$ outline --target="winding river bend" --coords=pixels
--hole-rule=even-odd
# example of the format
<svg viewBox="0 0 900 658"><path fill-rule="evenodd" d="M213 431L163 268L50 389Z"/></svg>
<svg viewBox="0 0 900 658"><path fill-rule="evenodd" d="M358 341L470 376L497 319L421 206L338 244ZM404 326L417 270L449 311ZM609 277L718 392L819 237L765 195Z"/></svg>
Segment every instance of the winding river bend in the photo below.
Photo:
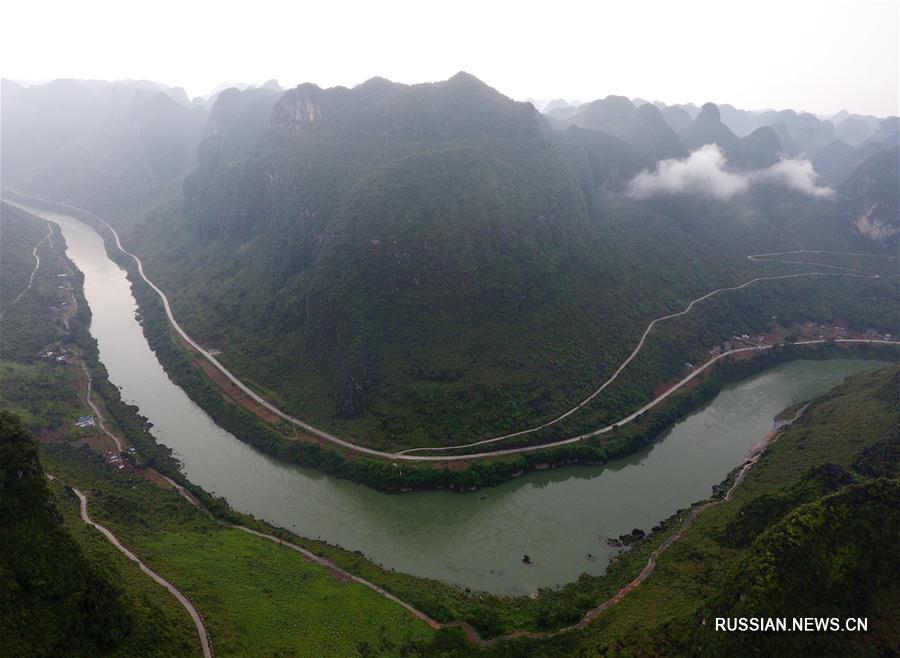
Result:
<svg viewBox="0 0 900 658"><path fill-rule="evenodd" d="M773 416L786 406L823 393L854 372L878 367L880 362L863 360L795 361L725 389L713 402L678 424L652 448L602 469L578 467L533 474L491 489L470 493L430 492L390 495L272 460L223 431L167 377L134 318L137 308L125 272L109 259L100 236L89 226L70 216L37 209L27 210L60 225L67 243L67 254L85 275L85 295L93 313L91 329L112 382L121 388L123 398L136 406L154 425L152 433L181 459L186 476L204 488L226 498L233 507L304 535L362 552L387 567L498 593L526 594L576 579L583 572L602 574L609 560L605 540L637 528L647 529L676 510L706 496L772 426ZM522 564L521 556L529 553L534 564Z"/></svg>

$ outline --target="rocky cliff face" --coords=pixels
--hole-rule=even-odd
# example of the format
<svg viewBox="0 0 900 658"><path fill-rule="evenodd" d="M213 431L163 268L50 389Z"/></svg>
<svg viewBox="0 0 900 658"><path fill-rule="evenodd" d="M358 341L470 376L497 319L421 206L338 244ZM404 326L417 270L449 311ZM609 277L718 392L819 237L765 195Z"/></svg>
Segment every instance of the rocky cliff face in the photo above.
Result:
<svg viewBox="0 0 900 658"><path fill-rule="evenodd" d="M293 130L298 130L321 119L323 112L321 98L324 92L316 85L307 83L285 92L281 98L274 106L272 116L272 123L275 127Z"/></svg>
<svg viewBox="0 0 900 658"><path fill-rule="evenodd" d="M900 159L900 149L894 148L877 153L866 160L841 188L842 196L852 223L853 230L861 236L888 246L895 244L900 233L900 187L897 180L897 163Z"/></svg>

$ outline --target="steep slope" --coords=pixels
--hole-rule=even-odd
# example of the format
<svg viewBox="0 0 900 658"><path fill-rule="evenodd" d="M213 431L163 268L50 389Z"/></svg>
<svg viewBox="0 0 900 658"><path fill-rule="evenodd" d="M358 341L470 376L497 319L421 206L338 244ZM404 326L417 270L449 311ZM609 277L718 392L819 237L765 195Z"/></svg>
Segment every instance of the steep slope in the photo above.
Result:
<svg viewBox="0 0 900 658"><path fill-rule="evenodd" d="M864 238L885 245L896 245L900 234L900 184L898 184L898 163L900 163L900 146L874 154L868 158L841 187L843 206L852 223L853 231Z"/></svg>
<svg viewBox="0 0 900 658"><path fill-rule="evenodd" d="M730 203L681 195L637 201L622 193L633 175L656 164L644 148L595 128L601 124L626 133L650 121L665 128L655 136L674 136L657 108L615 99L592 104L578 116L593 127L552 131L530 104L513 102L471 76L461 74L443 83L408 86L377 78L352 89L302 85L285 93L273 106L270 126L258 125L234 142L225 126L237 93L220 97L181 203L155 215L126 237L144 258L149 273L168 293L180 320L205 345L221 350L221 360L296 415L373 446L431 445L511 431L540 421L575 401L621 361L648 321L690 299L742 276L744 281L761 272L745 258L750 248L762 251L814 243L836 249L843 244L835 204L765 185ZM759 165L773 162L773 131L762 129L745 141ZM647 367L639 377L651 390L663 374ZM652 132L641 130L638 138L658 143Z"/></svg>
<svg viewBox="0 0 900 658"><path fill-rule="evenodd" d="M604 99L591 102L580 107L577 113L570 120L570 125L604 132L619 138L631 145L653 160L681 157L686 154L684 147L657 107L650 104L635 107L627 98L619 96L609 96Z"/></svg>
<svg viewBox="0 0 900 658"><path fill-rule="evenodd" d="M810 160L816 170L825 180L843 182L839 180L841 170L848 157L855 149L848 144L840 140L836 140L826 145L817 151Z"/></svg>
<svg viewBox="0 0 900 658"><path fill-rule="evenodd" d="M682 108L677 106L666 106L662 103L659 107L666 121L673 131L679 133L687 127L693 120L690 114Z"/></svg>
<svg viewBox="0 0 900 658"><path fill-rule="evenodd" d="M575 172L563 162L562 147L530 104L515 103L463 73L444 83L408 87L376 79L349 91L304 85L286 93L272 110L272 125L247 152L235 157L204 142L197 170L185 184L185 216L173 234L181 236L175 246L148 223L146 247L152 254L158 236L173 254L193 253L190 284L174 292L174 301L206 340L226 346L224 358L245 367L255 362L259 382L291 382L283 392L297 408L340 419L365 417L397 432L421 432L407 417L410 399L458 389L440 401L450 409L472 404L486 413L498 394L492 382L497 376L522 380L523 391L541 387L539 374L519 371L516 353L530 353L531 331L517 332L507 323L510 316L545 327L538 352L554 348L574 313L586 321L588 310L572 307L562 294L567 287L585 285L582 271L599 272L598 230L587 221L585 193ZM448 411L437 404L422 405L417 414L436 414L433 423L445 424ZM596 177L628 175L635 163L618 172L604 173L598 160ZM586 181L596 178L588 158Z"/></svg>
<svg viewBox="0 0 900 658"><path fill-rule="evenodd" d="M749 169L760 169L768 167L776 163L784 155L779 138L771 127L766 126L754 129L749 135L741 139L740 146L735 156L736 165Z"/></svg>
<svg viewBox="0 0 900 658"><path fill-rule="evenodd" d="M793 137L785 122L781 121L775 121L769 125L775 132L781 144L785 154L789 157L794 158L802 155L801 149Z"/></svg>
<svg viewBox="0 0 900 658"><path fill-rule="evenodd" d="M800 153L810 156L827 144L835 140L835 130L833 125L829 120L822 121L813 115L806 112L797 112L792 110L762 112L759 116L759 125L766 125L774 127L781 138L782 134L776 126L781 123L783 132L789 135L797 147ZM789 149L783 138L782 143L786 151Z"/></svg>
<svg viewBox="0 0 900 658"><path fill-rule="evenodd" d="M740 137L746 137L760 126L759 114L753 112L739 109L729 104L720 104L718 108L720 112L722 122L733 132Z"/></svg>
<svg viewBox="0 0 900 658"><path fill-rule="evenodd" d="M852 146L858 146L869 138L874 135L877 129L879 121L876 117L856 114L849 114L845 112L845 116L841 117L837 122L838 114L830 120L835 126L835 134L836 138Z"/></svg>
<svg viewBox="0 0 900 658"><path fill-rule="evenodd" d="M705 103L700 112L688 127L682 130L679 136L689 150L694 150L706 144L716 144L722 148L730 161L738 156L741 149L741 141L721 120L719 109L714 103Z"/></svg>
<svg viewBox="0 0 900 658"><path fill-rule="evenodd" d="M171 189L193 166L206 115L203 107L188 107L175 99L182 95L155 83L57 80L45 85L25 88L3 79L3 99L0 124L3 136L2 163L5 185L35 194L64 199L123 216L134 216L137 206L154 201L162 190Z"/></svg>
<svg viewBox="0 0 900 658"><path fill-rule="evenodd" d="M114 646L128 633L133 620L123 607L121 590L86 560L78 546L65 530L51 500L35 441L24 429L16 416L3 411L0 415L0 492L0 581L0 636L9 655L54 656L101 655Z"/></svg>

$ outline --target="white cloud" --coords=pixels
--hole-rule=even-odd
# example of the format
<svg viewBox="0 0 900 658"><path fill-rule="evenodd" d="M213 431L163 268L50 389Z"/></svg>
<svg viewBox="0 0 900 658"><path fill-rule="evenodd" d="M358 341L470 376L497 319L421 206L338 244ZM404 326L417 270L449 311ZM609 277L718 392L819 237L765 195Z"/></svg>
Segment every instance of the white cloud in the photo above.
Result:
<svg viewBox="0 0 900 658"><path fill-rule="evenodd" d="M765 181L771 181L812 196L829 197L833 195L833 189L816 185L818 176L809 161L784 159L765 169L741 172L729 171L726 167L726 158L721 148L714 144L708 144L694 151L685 159L672 159L659 162L656 171L645 170L634 177L628 185L627 195L641 199L662 193L690 193L703 195L723 200L728 200L746 191L751 185Z"/></svg>
<svg viewBox="0 0 900 658"><path fill-rule="evenodd" d="M817 185L818 176L809 160L783 159L767 169L756 172L758 180L773 180L782 184L789 188L802 192L811 196L824 197L833 197L834 191L828 187L821 187Z"/></svg>
<svg viewBox="0 0 900 658"><path fill-rule="evenodd" d="M658 193L698 193L725 200L745 190L748 186L748 180L740 175L726 171L724 167L726 162L723 151L717 145L705 145L692 153L684 160L672 159L659 162L655 173L645 170L637 175L629 184L628 191L629 195L638 198L645 198Z"/></svg>

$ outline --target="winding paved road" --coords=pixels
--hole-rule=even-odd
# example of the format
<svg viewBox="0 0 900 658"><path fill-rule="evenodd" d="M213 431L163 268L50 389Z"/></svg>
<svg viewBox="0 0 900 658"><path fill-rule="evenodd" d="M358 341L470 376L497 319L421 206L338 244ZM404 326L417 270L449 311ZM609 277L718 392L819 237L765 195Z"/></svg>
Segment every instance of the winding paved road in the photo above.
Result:
<svg viewBox="0 0 900 658"><path fill-rule="evenodd" d="M695 305L723 292L740 290L761 281L820 276L843 276L857 278L879 278L878 274L839 266L821 265L825 268L847 270L847 272L810 272L757 277L737 286L719 288L693 300L681 311L656 318L649 323L632 352L617 368L610 377L581 402L559 416L540 425L512 433L464 444L449 446L412 448L394 453L368 448L336 436L288 414L266 400L246 385L186 332L177 321L165 293L146 276L141 259L124 248L117 232L106 220L89 211L71 205L33 196L37 201L68 209L91 218L108 229L112 235L119 250L133 260L143 281L156 292L163 304L166 315L171 325L184 341L211 363L237 387L258 404L280 418L316 437L346 449L375 457L397 461L418 462L445 462L488 458L530 452L574 443L609 432L615 427L630 422L642 413L656 406L719 360L728 356L760 349L772 349L773 345L730 350L708 360L668 390L631 414L606 427L587 433L543 444L454 455L417 455L412 452L442 452L465 449L494 443L542 430L570 416L594 399L613 382L641 351L649 334L658 323L689 313ZM868 257L873 255L815 250L797 250L793 251L747 255L752 262L779 262L778 256L806 253L828 253ZM848 343L891 344L900 345L900 341L856 339L841 339L834 342ZM41 210L6 200L24 210L40 216ZM826 339L791 343L797 346L825 343ZM815 266L821 264L785 259L784 262Z"/></svg>
<svg viewBox="0 0 900 658"><path fill-rule="evenodd" d="M135 555L123 545L119 541L111 531L91 519L88 513L87 504L87 497L78 489L71 487L80 501L80 511L82 520L87 524L92 526L104 535L108 541L129 559L137 563L140 569L158 583L167 589L181 604L188 612L193 620L198 633L204 658L213 658L208 632L202 618L194 606L175 586L158 574L150 569Z"/></svg>

